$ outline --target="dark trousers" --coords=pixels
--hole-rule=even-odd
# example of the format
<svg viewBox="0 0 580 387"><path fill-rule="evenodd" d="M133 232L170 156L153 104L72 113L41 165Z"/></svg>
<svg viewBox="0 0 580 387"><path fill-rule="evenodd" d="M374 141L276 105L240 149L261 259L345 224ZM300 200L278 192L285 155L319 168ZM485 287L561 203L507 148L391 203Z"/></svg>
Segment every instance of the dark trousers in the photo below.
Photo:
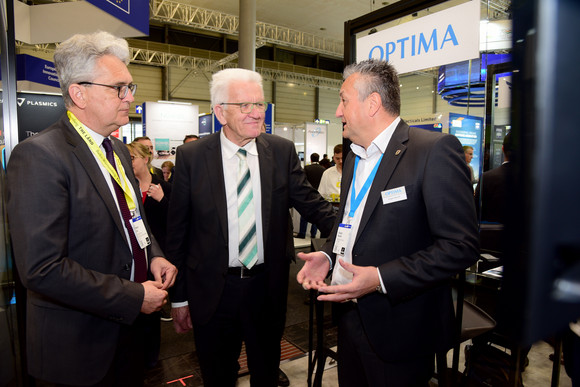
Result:
<svg viewBox="0 0 580 387"><path fill-rule="evenodd" d="M373 386L396 387L427 387L434 371L434 355L398 362L385 362L375 352L365 333L360 317L357 304L350 302L337 306L338 328L338 378L340 387L356 387Z"/></svg>
<svg viewBox="0 0 580 387"><path fill-rule="evenodd" d="M572 330L568 329L564 334L562 347L563 351L565 368L567 375L571 378L573 387L580 387L580 337L575 334Z"/></svg>
<svg viewBox="0 0 580 387"><path fill-rule="evenodd" d="M117 348L112 364L104 378L98 383L91 386L96 387L140 387L144 386L145 369L145 356L147 343L152 340L149 336L151 328L152 321L155 317L151 315L140 314L132 326L122 326L118 341ZM69 385L59 384L45 381L37 380L35 384L38 387L69 387ZM160 316L156 315L157 322Z"/></svg>
<svg viewBox="0 0 580 387"><path fill-rule="evenodd" d="M306 219L305 218L301 216L300 219L300 224L298 236L304 237L306 234L307 227L308 223ZM310 232L311 238L316 238L317 228L315 224L311 224L311 230Z"/></svg>
<svg viewBox="0 0 580 387"><path fill-rule="evenodd" d="M280 355L280 343L282 332L280 328L281 323L266 303L266 275L262 273L250 278L240 278L234 275L227 275L226 283L218 309L210 321L206 324L195 324L193 328L197 354L199 359L204 387L222 387L235 386L239 368L238 360L241 350L242 341L245 343L251 386L272 387L277 386Z"/></svg>

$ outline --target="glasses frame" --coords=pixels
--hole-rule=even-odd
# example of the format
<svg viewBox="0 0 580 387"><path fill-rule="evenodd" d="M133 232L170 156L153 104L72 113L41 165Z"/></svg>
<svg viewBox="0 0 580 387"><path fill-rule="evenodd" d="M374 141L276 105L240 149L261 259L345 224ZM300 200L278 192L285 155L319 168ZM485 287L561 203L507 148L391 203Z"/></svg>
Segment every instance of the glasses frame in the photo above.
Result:
<svg viewBox="0 0 580 387"><path fill-rule="evenodd" d="M115 89L117 90L118 98L123 99L126 97L130 89L132 95L135 96L135 95L137 88L137 84L132 83L123 85L110 85L104 84L85 81L86 82L78 82L79 85L94 85L106 87L110 88ZM123 96L122 94L122 90L124 90Z"/></svg>
<svg viewBox="0 0 580 387"><path fill-rule="evenodd" d="M250 102L230 103L228 102L220 103L220 105L238 105L242 114L250 114L253 110L255 108L261 113L267 112L266 111L268 107L268 103L264 101L260 101L258 102L253 102L255 103ZM251 106L249 110L243 106ZM264 108L259 108L260 104Z"/></svg>

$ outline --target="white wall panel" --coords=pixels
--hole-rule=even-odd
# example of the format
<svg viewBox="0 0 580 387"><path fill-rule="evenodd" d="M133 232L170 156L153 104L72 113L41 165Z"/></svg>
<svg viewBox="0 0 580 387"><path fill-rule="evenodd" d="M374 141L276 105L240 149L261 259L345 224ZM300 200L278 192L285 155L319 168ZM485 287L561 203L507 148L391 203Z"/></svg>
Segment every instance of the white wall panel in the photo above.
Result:
<svg viewBox="0 0 580 387"><path fill-rule="evenodd" d="M135 98L135 102L131 106L130 114L135 114L135 105L141 105L147 101L152 101L156 102L162 99L161 87L162 81L162 73L161 68L152 66L138 65L129 64L129 70L133 78L133 83L137 84L138 87Z"/></svg>
<svg viewBox="0 0 580 387"><path fill-rule="evenodd" d="M334 146L343 142L342 133L342 123L341 119L335 116L339 101L339 90L334 90L320 89L319 96L319 118L322 119L330 120L330 123L328 127L327 146L327 153L330 159L332 157Z"/></svg>
<svg viewBox="0 0 580 387"><path fill-rule="evenodd" d="M433 85L433 78L429 76L419 75L412 75L408 76L400 77L401 91L401 113L402 117L409 116L415 116L433 113L433 99L436 92Z"/></svg>
<svg viewBox="0 0 580 387"><path fill-rule="evenodd" d="M295 123L312 122L315 118L315 89L306 86L294 85L283 83L277 83L276 88L276 122Z"/></svg>

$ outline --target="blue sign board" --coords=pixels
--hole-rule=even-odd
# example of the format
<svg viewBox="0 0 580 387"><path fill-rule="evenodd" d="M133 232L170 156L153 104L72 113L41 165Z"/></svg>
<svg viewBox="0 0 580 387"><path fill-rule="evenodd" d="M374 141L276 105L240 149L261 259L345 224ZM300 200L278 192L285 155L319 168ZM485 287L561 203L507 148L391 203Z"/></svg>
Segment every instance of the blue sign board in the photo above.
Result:
<svg viewBox="0 0 580 387"><path fill-rule="evenodd" d="M52 62L28 55L24 54L19 54L16 59L17 69L17 80L22 81L29 81L38 83L59 88L60 86L58 78L54 64Z"/></svg>
<svg viewBox="0 0 580 387"><path fill-rule="evenodd" d="M86 0L91 4L113 16L138 30L144 34L149 35L149 0Z"/></svg>

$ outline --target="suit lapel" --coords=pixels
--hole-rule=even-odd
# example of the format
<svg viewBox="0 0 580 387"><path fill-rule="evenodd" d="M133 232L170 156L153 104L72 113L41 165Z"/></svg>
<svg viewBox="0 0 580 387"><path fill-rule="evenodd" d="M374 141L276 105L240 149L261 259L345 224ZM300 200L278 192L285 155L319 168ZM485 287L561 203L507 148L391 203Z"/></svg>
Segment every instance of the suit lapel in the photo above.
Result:
<svg viewBox="0 0 580 387"><path fill-rule="evenodd" d="M338 213L338 218L341 223L344 216L344 209L351 187L354 168L354 161L355 157L354 152L350 151L348 154L346 159L344 160L341 180L340 203Z"/></svg>
<svg viewBox="0 0 580 387"><path fill-rule="evenodd" d="M406 150L405 144L408 140L409 129L408 125L401 120L394 132L388 144L378 169L374 180L371 186L361 219L354 245L356 245L358 239L365 228L375 208L381 199L381 193L386 187L393 173Z"/></svg>
<svg viewBox="0 0 580 387"><path fill-rule="evenodd" d="M73 152L85 170L88 178L94 186L96 191L104 202L113 220L122 236L126 241L126 237L123 224L119 214L118 208L103 174L92 153L81 137L75 130L65 116L65 127L64 134L67 141L73 148Z"/></svg>
<svg viewBox="0 0 580 387"><path fill-rule="evenodd" d="M205 152L205 162L206 174L209 178L210 195L216 202L216 209L224 238L225 245L229 244L228 237L227 199L226 198L222 156L220 141L220 133L215 133L212 138L208 138L207 148L207 152Z"/></svg>
<svg viewBox="0 0 580 387"><path fill-rule="evenodd" d="M261 135L256 138L256 143L258 152L259 166L260 172L261 200L263 243L266 247L266 242L269 234L270 224L272 200L272 183L274 180L274 159L272 154L272 150L266 140L266 135Z"/></svg>

